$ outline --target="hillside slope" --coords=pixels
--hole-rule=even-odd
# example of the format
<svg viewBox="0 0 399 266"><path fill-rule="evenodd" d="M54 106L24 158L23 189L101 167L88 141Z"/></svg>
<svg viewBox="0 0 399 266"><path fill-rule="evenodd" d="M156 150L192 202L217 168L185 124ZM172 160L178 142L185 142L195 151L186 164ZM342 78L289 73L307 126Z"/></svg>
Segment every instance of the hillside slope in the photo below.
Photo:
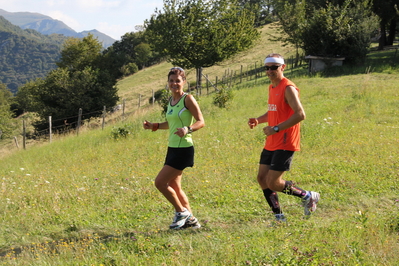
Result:
<svg viewBox="0 0 399 266"><path fill-rule="evenodd" d="M36 31L32 30L24 30L12 24L7 20L0 16L0 82L5 83L12 93L16 93L18 87L30 80L45 77L47 73L56 67L55 63L59 59L61 46L66 37L59 35L53 35L49 36L43 35Z"/></svg>

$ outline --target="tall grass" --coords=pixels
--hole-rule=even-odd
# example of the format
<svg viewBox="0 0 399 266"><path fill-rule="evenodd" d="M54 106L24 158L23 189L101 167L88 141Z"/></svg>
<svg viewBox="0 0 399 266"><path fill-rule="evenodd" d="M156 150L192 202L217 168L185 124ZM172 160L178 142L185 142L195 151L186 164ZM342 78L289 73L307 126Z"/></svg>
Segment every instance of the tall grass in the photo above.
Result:
<svg viewBox="0 0 399 266"><path fill-rule="evenodd" d="M260 85L234 90L235 96L228 109L219 109L212 104L212 97L202 97L199 102L205 117L206 127L195 133L196 157L195 167L185 170L183 186L190 199L194 213L204 226L198 230L189 229L180 231L167 230L174 213L172 207L154 187L153 180L163 163L167 142L167 131L150 132L141 129L142 120L163 121L159 109L139 114L115 125L122 126L129 124L132 134L118 140L112 137L112 127L87 132L11 154L0 161L1 193L0 202L0 263L7 265L395 265L399 259L399 200L397 180L399 175L398 102L398 75L372 73L328 78L315 77L311 78L299 77L293 80L301 90L301 98L308 118L302 124L302 150L295 155L293 169L286 174L286 179L295 181L302 187L320 192L322 197L317 212L309 219L304 219L302 209L297 198L280 194L282 206L288 217L288 225L270 227L273 218L256 180L258 159L265 140L260 127L250 130L246 123L248 118L264 114L267 104L267 86L264 80Z"/></svg>

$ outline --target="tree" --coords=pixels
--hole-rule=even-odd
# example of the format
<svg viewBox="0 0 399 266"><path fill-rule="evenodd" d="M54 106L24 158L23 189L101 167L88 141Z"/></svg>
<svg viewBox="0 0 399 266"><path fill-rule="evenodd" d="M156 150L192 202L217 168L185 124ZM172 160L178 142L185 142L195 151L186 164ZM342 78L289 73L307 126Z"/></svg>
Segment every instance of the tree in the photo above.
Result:
<svg viewBox="0 0 399 266"><path fill-rule="evenodd" d="M43 109L38 98L40 94L40 90L43 88L44 80L38 77L35 81L29 81L19 88L13 100L12 109L15 115L20 115L26 112L33 112Z"/></svg>
<svg viewBox="0 0 399 266"><path fill-rule="evenodd" d="M102 44L90 33L82 39L76 38L68 38L65 42L61 51L61 55L60 60L56 63L59 68L65 68L71 71L76 71L81 70L88 66L95 64L98 59L102 49Z"/></svg>
<svg viewBox="0 0 399 266"><path fill-rule="evenodd" d="M144 68L149 59L151 58L152 54L151 48L149 44L145 43L141 43L135 47L134 50L136 59L136 63L141 69Z"/></svg>
<svg viewBox="0 0 399 266"><path fill-rule="evenodd" d="M140 27L135 27L139 32L130 32L123 35L120 41L116 41L112 46L106 49L103 53L103 58L102 62L103 68L108 68L109 72L112 74L115 79L119 78L130 72L125 70L133 69L130 67L134 65L140 68L154 64L159 62L160 58L158 54L153 52L149 44L147 43L145 30ZM132 74L136 71L132 71L131 74Z"/></svg>
<svg viewBox="0 0 399 266"><path fill-rule="evenodd" d="M285 40L295 45L300 47L309 55L315 55L327 57L345 57L348 63L362 63L366 57L371 41L371 37L377 26L377 21L376 17L371 10L372 6L370 0L339 0L330 2L321 0L312 0L313 6L306 2L298 0L282 1L284 0L274 0L274 6L283 30L287 36ZM300 10L296 13L293 11Z"/></svg>
<svg viewBox="0 0 399 266"><path fill-rule="evenodd" d="M379 45L378 50L382 50L385 45L393 45L394 38L395 38L397 22L398 22L399 18L398 10L399 6L399 0L373 0L373 11L379 16L380 20L380 32ZM386 35L387 27L389 30L389 36Z"/></svg>
<svg viewBox="0 0 399 266"><path fill-rule="evenodd" d="M10 110L10 102L12 95L12 94L7 88L5 84L0 83L0 129L1 133L0 135L0 139L10 135L12 131L13 126L12 121L12 114Z"/></svg>
<svg viewBox="0 0 399 266"><path fill-rule="evenodd" d="M284 46L289 44L293 45L296 49L296 62L298 62L299 56L299 50L304 46L304 42L302 34L303 29L306 22L306 10L307 6L305 1L297 0L293 2L277 1L274 2L275 9L279 11L276 14L278 18L281 25L279 32L281 36L277 37L274 37L274 40L278 40L282 41Z"/></svg>
<svg viewBox="0 0 399 266"><path fill-rule="evenodd" d="M230 57L238 52L242 51L249 47L259 37L259 33L254 27L255 15L245 8L241 7L236 1L231 1L223 0L219 1L213 0L208 1L200 0L164 0L163 12L159 10L155 10L155 15L145 22L147 33L155 50L163 55L169 56L169 60L172 64L186 68L195 68L197 71L197 86L201 86L202 67L209 67Z"/></svg>
<svg viewBox="0 0 399 266"><path fill-rule="evenodd" d="M19 104L28 110L36 111L42 120L36 126L37 129L41 128L44 122L49 116L53 116L53 125L55 126L64 124L64 119L68 119L68 123L73 123L77 121L77 115L80 107L86 114L85 118L89 118L101 114L103 106L112 107L118 102L117 90L115 86L116 80L110 72L108 68L103 67L103 56L101 52L102 45L90 34L82 39L71 38L66 42L62 51L60 61L57 62L58 68L50 72L44 80L29 84L22 89L21 94L17 96ZM29 100L33 101L29 104L25 103Z"/></svg>
<svg viewBox="0 0 399 266"><path fill-rule="evenodd" d="M242 6L248 9L255 14L255 26L260 27L258 26L264 25L268 23L270 23L276 20L272 15L272 11L271 0L238 0L238 3Z"/></svg>

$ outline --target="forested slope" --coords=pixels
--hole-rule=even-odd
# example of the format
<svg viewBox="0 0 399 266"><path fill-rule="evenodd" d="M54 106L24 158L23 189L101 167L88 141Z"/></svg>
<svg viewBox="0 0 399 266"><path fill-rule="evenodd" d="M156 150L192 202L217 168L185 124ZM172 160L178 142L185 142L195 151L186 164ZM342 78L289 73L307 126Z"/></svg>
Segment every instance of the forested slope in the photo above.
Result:
<svg viewBox="0 0 399 266"><path fill-rule="evenodd" d="M49 36L43 35L36 31L32 30L24 30L12 24L4 18L0 16L0 82L4 83L14 93L17 91L18 87L26 83L27 81L46 76L48 72L56 67L55 62L59 59L61 46L66 37L54 34Z"/></svg>

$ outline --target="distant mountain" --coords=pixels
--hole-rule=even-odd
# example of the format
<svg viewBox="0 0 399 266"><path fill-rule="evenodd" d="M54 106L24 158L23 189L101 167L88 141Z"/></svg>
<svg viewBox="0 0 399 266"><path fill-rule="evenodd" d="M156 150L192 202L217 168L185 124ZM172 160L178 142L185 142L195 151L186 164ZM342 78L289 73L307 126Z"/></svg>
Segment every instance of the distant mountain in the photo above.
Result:
<svg viewBox="0 0 399 266"><path fill-rule="evenodd" d="M11 92L16 93L18 87L23 85L28 81L45 77L51 70L56 68L56 62L59 60L62 43L68 38L63 35L58 34L44 35L32 29L26 29L24 30L19 27L12 24L0 15L0 82L7 85Z"/></svg>
<svg viewBox="0 0 399 266"><path fill-rule="evenodd" d="M61 21L53 19L51 17L41 14L37 13L25 12L8 12L0 8L0 16L2 16L13 24L18 26L24 29L32 29L37 31L45 35L49 35L54 33L59 34L63 34L64 36L82 38L86 36L90 33L97 37L99 41L103 43L103 47L106 48L112 45L116 40L107 35L100 32L96 30L84 31L79 33L75 31L69 27Z"/></svg>

